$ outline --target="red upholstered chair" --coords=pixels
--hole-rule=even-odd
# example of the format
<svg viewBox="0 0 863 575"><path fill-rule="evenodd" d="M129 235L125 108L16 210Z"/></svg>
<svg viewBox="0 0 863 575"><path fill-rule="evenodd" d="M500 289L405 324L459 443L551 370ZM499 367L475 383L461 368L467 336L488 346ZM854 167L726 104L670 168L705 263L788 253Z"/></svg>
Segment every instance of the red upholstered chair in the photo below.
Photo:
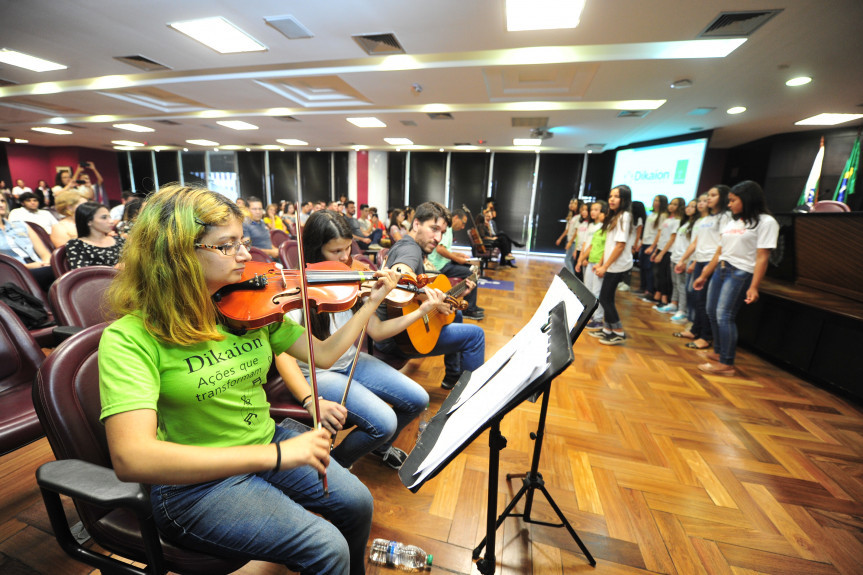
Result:
<svg viewBox="0 0 863 575"><path fill-rule="evenodd" d="M849 207L846 203L830 200L822 200L824 201L819 201L812 206L810 212L826 213L851 212Z"/></svg>
<svg viewBox="0 0 863 575"><path fill-rule="evenodd" d="M104 427L99 420L100 408L97 354L99 342L105 323L85 329L61 344L44 362L32 387L33 402L57 461L47 463L38 468L36 476L58 544L72 557L105 573L144 574L172 572L207 575L227 574L245 565L244 560L217 557L177 546L160 538L153 519L148 487L137 483L121 482L112 470ZM148 565L145 570L80 546L71 533L59 494L71 496L84 527L98 545L111 553Z"/></svg>
<svg viewBox="0 0 863 575"><path fill-rule="evenodd" d="M49 291L49 299L53 308L56 312L58 325L68 326L89 327L107 321L109 317L107 305L104 299L104 294L118 272L115 268L106 266L90 266L72 270L65 274L54 282Z"/></svg>
<svg viewBox="0 0 863 575"><path fill-rule="evenodd" d="M48 232L41 226L35 223L31 222L25 222L36 234L42 241L46 249L50 251L54 250L54 246L51 240Z"/></svg>
<svg viewBox="0 0 863 575"><path fill-rule="evenodd" d="M55 249L52 253L50 262L55 278L59 278L71 269L66 256L66 246L65 244Z"/></svg>
<svg viewBox="0 0 863 575"><path fill-rule="evenodd" d="M25 291L42 301L51 321L56 321L46 295L23 263L11 257L0 254L0 285L11 282L19 286ZM54 347L53 326L32 329L30 333L42 347Z"/></svg>
<svg viewBox="0 0 863 575"><path fill-rule="evenodd" d="M31 397L32 383L38 368L45 358L39 346L21 321L9 307L0 302L0 457L42 437L44 433L36 414Z"/></svg>
<svg viewBox="0 0 863 575"><path fill-rule="evenodd" d="M353 254L352 259L359 261L368 265L371 270L375 271L379 269L375 264L368 256L361 254Z"/></svg>
<svg viewBox="0 0 863 575"><path fill-rule="evenodd" d="M292 221L288 221L287 224L289 234L292 239L295 239L297 235L296 226L296 224Z"/></svg>
<svg viewBox="0 0 863 575"><path fill-rule="evenodd" d="M383 248L379 250L375 257L375 261L378 269L382 269L384 267L390 248Z"/></svg>
<svg viewBox="0 0 863 575"><path fill-rule="evenodd" d="M267 381L264 387L270 406L270 414L273 419L278 422L287 417L306 424L312 426L312 418L309 412L300 405L287 389L283 380L279 374L273 361L267 376Z"/></svg>
<svg viewBox="0 0 863 575"><path fill-rule="evenodd" d="M286 269L298 269L299 267L297 240L289 239L282 243L279 247L280 261Z"/></svg>
<svg viewBox="0 0 863 575"><path fill-rule="evenodd" d="M277 248L286 240L290 239L290 237L286 231L276 229L270 231L270 236L272 245Z"/></svg>
<svg viewBox="0 0 863 575"><path fill-rule="evenodd" d="M351 255L358 254L362 254L365 252L364 251L356 240L352 240L351 251Z"/></svg>
<svg viewBox="0 0 863 575"><path fill-rule="evenodd" d="M272 258L260 249L253 246L249 246L248 250L252 257L252 261L261 262L271 263L273 262Z"/></svg>

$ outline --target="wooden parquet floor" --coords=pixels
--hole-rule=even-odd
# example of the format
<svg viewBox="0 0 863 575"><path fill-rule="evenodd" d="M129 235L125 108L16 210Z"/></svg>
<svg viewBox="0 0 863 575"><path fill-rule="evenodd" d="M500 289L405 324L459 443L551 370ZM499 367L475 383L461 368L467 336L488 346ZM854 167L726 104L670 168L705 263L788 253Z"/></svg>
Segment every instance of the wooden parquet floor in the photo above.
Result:
<svg viewBox="0 0 863 575"><path fill-rule="evenodd" d="M815 387L742 350L737 358L742 377L712 377L695 369L700 358L670 334L678 328L629 293L618 293L618 304L629 338L624 346L607 347L584 335L575 345L575 363L554 382L540 469L549 491L599 563L592 569L565 530L526 524L519 519L508 518L497 532L497 574L547 575L568 573L627 574L863 574L863 410ZM414 495L402 486L394 472L367 457L353 467L375 496L373 535L416 544L435 555L435 573L478 573L470 553L484 535L488 480L488 433L476 440L438 476ZM87 568L65 557L53 540L32 474L37 466L52 457L44 440L0 458L0 573L45 575L89 573ZM491 271L491 276L515 281L515 292L483 290L478 303L486 309L485 327L488 356L518 331L536 308L560 261L520 257L517 270ZM537 427L540 405L524 404L504 419L501 430L509 443L500 455L499 512L521 486L520 480L506 481L505 475L529 470L533 444L528 434ZM440 358L410 361L403 371L427 387L435 411L447 394L438 385L444 371ZM248 575L286 574L281 566L253 562L239 572ZM554 522L552 510L537 493L533 518ZM417 434L413 423L395 444L409 451ZM370 565L369 574L393 571Z"/></svg>

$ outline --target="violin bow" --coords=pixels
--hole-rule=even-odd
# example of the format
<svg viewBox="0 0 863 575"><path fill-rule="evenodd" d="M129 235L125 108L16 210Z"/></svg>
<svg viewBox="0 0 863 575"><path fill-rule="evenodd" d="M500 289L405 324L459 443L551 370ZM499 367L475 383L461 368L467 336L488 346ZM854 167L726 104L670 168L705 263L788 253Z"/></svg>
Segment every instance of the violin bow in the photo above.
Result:
<svg viewBox="0 0 863 575"><path fill-rule="evenodd" d="M349 373L348 380L345 387L341 401L341 406L345 406L348 393L350 388L357 363L361 345L366 332L366 326L364 326L357 341L356 350L351 369ZM331 450L335 444L338 432L338 429L331 435Z"/></svg>
<svg viewBox="0 0 863 575"><path fill-rule="evenodd" d="M320 410L316 377L316 367L314 356L313 335L311 331L310 312L310 306L308 296L308 284L305 271L305 261L302 238L302 225L299 217L296 226L297 238L298 258L300 283L302 298L304 319L308 341L308 363L311 383L312 385L312 395L314 404L313 425L316 430L322 427L320 419ZM322 482L325 496L329 495L326 472L320 475ZM300 207L298 202L297 209L299 212Z"/></svg>

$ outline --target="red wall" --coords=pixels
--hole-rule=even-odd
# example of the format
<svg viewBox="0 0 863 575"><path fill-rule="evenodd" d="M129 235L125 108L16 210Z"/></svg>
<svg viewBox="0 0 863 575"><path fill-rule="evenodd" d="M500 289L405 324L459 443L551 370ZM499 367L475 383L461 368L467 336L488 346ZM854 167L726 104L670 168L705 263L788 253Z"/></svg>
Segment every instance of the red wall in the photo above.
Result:
<svg viewBox="0 0 863 575"><path fill-rule="evenodd" d="M116 152L80 147L53 147L49 148L20 144L7 144L6 149L11 179L7 184L11 189L16 179L23 179L29 188L36 188L39 179L45 179L53 187L57 167L67 167L73 170L79 162L93 161L104 180L103 186L109 199L119 201L121 196L121 185ZM91 180L96 180L91 173Z"/></svg>

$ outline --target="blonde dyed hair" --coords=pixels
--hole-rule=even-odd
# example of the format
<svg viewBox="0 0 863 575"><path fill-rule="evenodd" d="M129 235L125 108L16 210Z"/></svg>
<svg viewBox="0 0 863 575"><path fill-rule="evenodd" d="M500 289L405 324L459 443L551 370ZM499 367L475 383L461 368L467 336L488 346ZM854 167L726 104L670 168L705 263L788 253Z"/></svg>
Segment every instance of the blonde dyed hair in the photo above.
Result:
<svg viewBox="0 0 863 575"><path fill-rule="evenodd" d="M75 208L82 200L86 202L86 198L76 190L68 190L56 194L54 204L56 211L62 216L72 217L74 214Z"/></svg>
<svg viewBox="0 0 863 575"><path fill-rule="evenodd" d="M221 340L225 337L217 330L218 312L209 295L203 269L194 246L211 226L220 226L243 220L241 210L227 197L203 188L168 185L149 198L126 242L121 259L124 265L109 288L108 298L112 311L118 316L133 314L140 317L151 334L164 342L180 345L190 345L210 340Z"/></svg>

